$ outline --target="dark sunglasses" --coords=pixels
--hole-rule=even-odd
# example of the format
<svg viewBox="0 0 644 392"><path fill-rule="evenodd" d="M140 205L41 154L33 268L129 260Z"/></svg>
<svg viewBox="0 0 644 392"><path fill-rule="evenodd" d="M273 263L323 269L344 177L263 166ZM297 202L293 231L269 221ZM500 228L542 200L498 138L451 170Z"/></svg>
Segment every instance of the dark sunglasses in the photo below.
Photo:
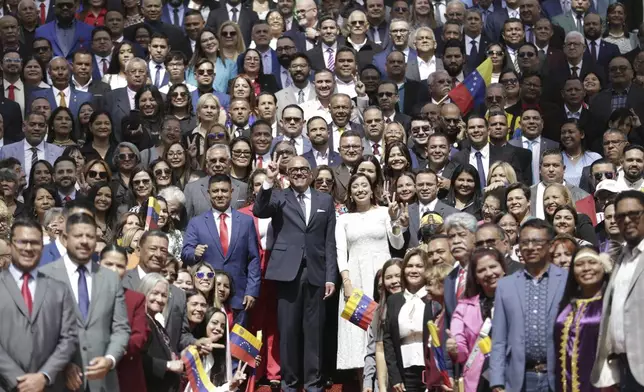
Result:
<svg viewBox="0 0 644 392"><path fill-rule="evenodd" d="M215 273L213 272L198 272L194 275L199 279L203 279L207 277L209 279L213 279L215 275Z"/></svg>
<svg viewBox="0 0 644 392"><path fill-rule="evenodd" d="M595 173L593 174L594 178L596 181L600 181L604 179L613 179L614 177L614 173L610 172L606 172L600 173L602 172L598 173Z"/></svg>
<svg viewBox="0 0 644 392"><path fill-rule="evenodd" d="M150 180L148 179L144 179L142 180L134 180L133 183L135 186L142 185L146 185L150 184Z"/></svg>
<svg viewBox="0 0 644 392"><path fill-rule="evenodd" d="M536 54L532 52L519 52L518 55L519 58L526 58L524 57L532 58L536 56Z"/></svg>
<svg viewBox="0 0 644 392"><path fill-rule="evenodd" d="M234 37L238 34L237 33L236 31L232 31L226 32L227 31L222 31L221 35L224 37Z"/></svg>
<svg viewBox="0 0 644 392"><path fill-rule="evenodd" d="M356 20L349 23L353 26L361 26L366 24L366 21L360 20Z"/></svg>
<svg viewBox="0 0 644 392"><path fill-rule="evenodd" d="M395 7L394 6L393 11L401 13L403 12L407 12L409 9L405 7Z"/></svg>
<svg viewBox="0 0 644 392"><path fill-rule="evenodd" d="M332 184L333 182L333 180L332 179L324 178L317 178L316 180L315 178L315 183L319 185L324 184Z"/></svg>
<svg viewBox="0 0 644 392"><path fill-rule="evenodd" d="M55 7L63 9L66 8L71 9L75 6L74 5L73 3L58 3L54 5L56 6Z"/></svg>
<svg viewBox="0 0 644 392"><path fill-rule="evenodd" d="M122 153L118 155L119 159L123 161L130 160L135 158L135 154L133 153Z"/></svg>
<svg viewBox="0 0 644 392"><path fill-rule="evenodd" d="M174 98L183 97L187 97L188 95L188 93L186 92L176 92L176 91L172 93L172 97Z"/></svg>
<svg viewBox="0 0 644 392"><path fill-rule="evenodd" d="M197 74L201 76L207 75L210 76L214 74L214 69L206 69L208 70L199 69L198 71L197 69Z"/></svg>
<svg viewBox="0 0 644 392"><path fill-rule="evenodd" d="M487 50L487 55L489 56L498 55L496 56L501 56L505 53L503 51L499 51L489 50L488 52Z"/></svg>
<svg viewBox="0 0 644 392"><path fill-rule="evenodd" d="M211 133L207 135L207 138L210 139L222 139L226 136L224 132L220 132L216 133Z"/></svg>
<svg viewBox="0 0 644 392"><path fill-rule="evenodd" d="M89 170L88 173L89 178L93 178L93 179L97 178L102 179L106 179L107 177L107 172L100 172L93 170Z"/></svg>
<svg viewBox="0 0 644 392"><path fill-rule="evenodd" d="M162 169L158 169L154 171L155 176L167 175L171 174L171 170L166 168Z"/></svg>

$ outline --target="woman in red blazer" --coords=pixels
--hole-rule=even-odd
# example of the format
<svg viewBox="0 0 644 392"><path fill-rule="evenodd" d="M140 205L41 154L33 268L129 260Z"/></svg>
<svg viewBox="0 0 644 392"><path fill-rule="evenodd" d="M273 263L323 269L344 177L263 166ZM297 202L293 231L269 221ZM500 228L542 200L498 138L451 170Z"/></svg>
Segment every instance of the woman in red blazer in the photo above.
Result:
<svg viewBox="0 0 644 392"><path fill-rule="evenodd" d="M132 290L124 289L125 299L129 323L131 327L131 334L125 354L117 366L117 371L119 382L119 388L121 392L147 392L146 383L143 371L141 356L141 352L147 340L149 332L145 309L145 296L138 292ZM126 272L127 258L127 254L124 248L114 244L110 244L105 247L100 254L100 262L101 266L115 271L122 279Z"/></svg>

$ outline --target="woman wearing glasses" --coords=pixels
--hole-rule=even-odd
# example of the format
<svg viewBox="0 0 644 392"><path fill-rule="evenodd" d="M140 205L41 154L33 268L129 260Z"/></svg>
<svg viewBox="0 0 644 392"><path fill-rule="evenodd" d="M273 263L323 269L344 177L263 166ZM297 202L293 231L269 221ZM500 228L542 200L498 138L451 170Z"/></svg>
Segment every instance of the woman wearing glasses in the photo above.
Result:
<svg viewBox="0 0 644 392"><path fill-rule="evenodd" d="M255 154L250 141L248 138L242 136L233 139L230 145L232 161L232 166L230 175L231 177L243 182L247 182L252 171L253 167L252 163L255 161Z"/></svg>
<svg viewBox="0 0 644 392"><path fill-rule="evenodd" d="M601 158L601 155L586 149L585 132L580 126L579 120L573 119L567 119L561 127L560 138L562 149L562 157L565 169L564 178L567 184L579 186L582 175L583 168L591 165L591 163Z"/></svg>
<svg viewBox="0 0 644 392"><path fill-rule="evenodd" d="M158 229L167 234L169 240L168 251L169 255L173 256L173 260L181 261L181 252L183 245L183 237L181 232L174 227L174 222L169 213L168 203L166 199L157 194L156 198L160 207L158 222Z"/></svg>
<svg viewBox="0 0 644 392"><path fill-rule="evenodd" d="M231 21L223 22L219 28L218 38L221 44L221 50L224 58L228 60L236 61L240 54L247 50L238 24Z"/></svg>
<svg viewBox="0 0 644 392"><path fill-rule="evenodd" d="M347 212L347 209L344 203L339 199L336 186L335 175L332 168L326 165L319 165L313 172L313 186L317 191L331 195L333 198L337 217Z"/></svg>
<svg viewBox="0 0 644 392"><path fill-rule="evenodd" d="M90 161L86 164L84 168L83 177L86 180L80 184L83 193L87 194L91 188L99 183L104 182L111 183L112 173L109 167L105 161L98 159Z"/></svg>
<svg viewBox="0 0 644 392"><path fill-rule="evenodd" d="M187 134L196 128L197 118L193 107L192 96L188 88L185 84L175 84L170 87L166 96L166 100L165 104L166 108L166 114L172 116L178 120L180 125L181 134Z"/></svg>
<svg viewBox="0 0 644 392"><path fill-rule="evenodd" d="M200 262L189 269L192 273L194 288L205 297L209 307L213 306L217 308L221 308L221 305L218 300L215 288L215 270L211 265L205 262Z"/></svg>
<svg viewBox="0 0 644 392"><path fill-rule="evenodd" d="M163 158L167 162L168 162L172 171L172 176L174 179L174 184L183 190L188 183L195 181L204 176L204 173L200 171L192 158L182 143L172 143L166 151Z"/></svg>
<svg viewBox="0 0 644 392"><path fill-rule="evenodd" d="M150 197L156 193L153 186L152 175L149 171L139 167L137 167L132 171L129 183L129 189L126 198L126 203L122 205L119 205L119 215L129 210L129 211L137 213L141 212L141 208L146 208L149 197Z"/></svg>
<svg viewBox="0 0 644 392"><path fill-rule="evenodd" d="M86 161L98 159L108 162L112 162L116 149L116 143L112 129L112 120L110 114L105 111L102 110L94 112L90 118L89 124L90 132L84 145L81 149L81 153L85 156Z"/></svg>
<svg viewBox="0 0 644 392"><path fill-rule="evenodd" d="M157 193L166 188L173 185L173 173L169 163L161 158L158 158L150 164L150 170L153 174L154 184Z"/></svg>
<svg viewBox="0 0 644 392"><path fill-rule="evenodd" d="M114 191L114 196L118 205L124 204L127 192L129 188L131 174L134 169L140 162L140 152L136 146L129 142L120 142L116 148L117 152L114 156L112 163L116 169L114 179L112 186Z"/></svg>
<svg viewBox="0 0 644 392"><path fill-rule="evenodd" d="M493 43L488 45L486 52L487 58L491 59L492 65L493 67L491 83L498 83L502 72L506 67L506 60L505 49L502 44L497 43Z"/></svg>
<svg viewBox="0 0 644 392"><path fill-rule="evenodd" d="M161 123L161 130L155 143L155 145L145 150L141 151L141 164L146 168L150 166L151 162L156 160L163 156L165 151L174 143L180 142L181 138L181 131L179 122L175 117L167 116Z"/></svg>
<svg viewBox="0 0 644 392"><path fill-rule="evenodd" d="M197 86L195 75L197 65L201 60L206 59L210 60L215 66L214 74L215 76L212 86L217 92L227 92L229 80L233 78L238 73L237 66L235 61L224 57L220 45L220 41L215 30L210 27L205 27L200 33L195 46L195 50L192 58L190 61L186 77L186 83Z"/></svg>

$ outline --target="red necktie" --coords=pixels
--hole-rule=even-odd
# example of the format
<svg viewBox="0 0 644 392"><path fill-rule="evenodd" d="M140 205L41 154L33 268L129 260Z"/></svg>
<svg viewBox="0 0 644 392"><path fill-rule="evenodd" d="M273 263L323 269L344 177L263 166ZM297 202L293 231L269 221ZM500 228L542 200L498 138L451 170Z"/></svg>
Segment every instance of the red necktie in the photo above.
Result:
<svg viewBox="0 0 644 392"><path fill-rule="evenodd" d="M40 4L40 25L44 25L46 22L46 9L44 1L41 1Z"/></svg>
<svg viewBox="0 0 644 392"><path fill-rule="evenodd" d="M21 292L22 295L30 315L31 315L33 306L32 297L28 284L29 283L30 275L29 273L24 273L23 276L23 282Z"/></svg>
<svg viewBox="0 0 644 392"><path fill-rule="evenodd" d="M101 61L102 61L102 68L104 76L108 71L108 66L107 61L104 57Z"/></svg>
<svg viewBox="0 0 644 392"><path fill-rule="evenodd" d="M260 155L257 159L257 168L263 168L263 157L261 156Z"/></svg>
<svg viewBox="0 0 644 392"><path fill-rule="evenodd" d="M9 90L8 95L8 99L12 101L15 101L15 85L11 84L10 84L8 88Z"/></svg>
<svg viewBox="0 0 644 392"><path fill-rule="evenodd" d="M458 283L456 296L457 300L461 298L462 298L463 295L465 290L466 282L466 271L463 267L459 267L458 280L457 285Z"/></svg>
<svg viewBox="0 0 644 392"><path fill-rule="evenodd" d="M227 254L228 248L228 228L226 223L225 220L227 218L227 214L223 213L219 216L220 221L219 230L219 232L221 245L224 256L228 255Z"/></svg>

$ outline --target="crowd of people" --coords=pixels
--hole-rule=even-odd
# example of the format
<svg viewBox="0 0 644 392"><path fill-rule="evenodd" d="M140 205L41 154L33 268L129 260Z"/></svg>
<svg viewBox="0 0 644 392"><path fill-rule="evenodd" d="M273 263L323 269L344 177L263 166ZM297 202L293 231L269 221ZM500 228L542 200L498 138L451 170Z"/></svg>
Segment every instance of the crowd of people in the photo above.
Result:
<svg viewBox="0 0 644 392"><path fill-rule="evenodd" d="M644 391L644 169L644 11L641 0L167 0L6 0L0 3L0 321L0 391L75 391L197 392L182 358L188 348L198 350L207 380L219 391L253 390L258 384L285 391L321 391L337 383L366 392L388 391L545 392ZM231 356L230 336L237 323L261 338L263 344L254 369ZM378 304L367 331L341 317L345 306L354 294L374 299ZM493 69L484 89L478 88L481 64ZM475 95L471 106L459 99L466 89ZM438 328L438 343L430 336L429 321Z"/></svg>

